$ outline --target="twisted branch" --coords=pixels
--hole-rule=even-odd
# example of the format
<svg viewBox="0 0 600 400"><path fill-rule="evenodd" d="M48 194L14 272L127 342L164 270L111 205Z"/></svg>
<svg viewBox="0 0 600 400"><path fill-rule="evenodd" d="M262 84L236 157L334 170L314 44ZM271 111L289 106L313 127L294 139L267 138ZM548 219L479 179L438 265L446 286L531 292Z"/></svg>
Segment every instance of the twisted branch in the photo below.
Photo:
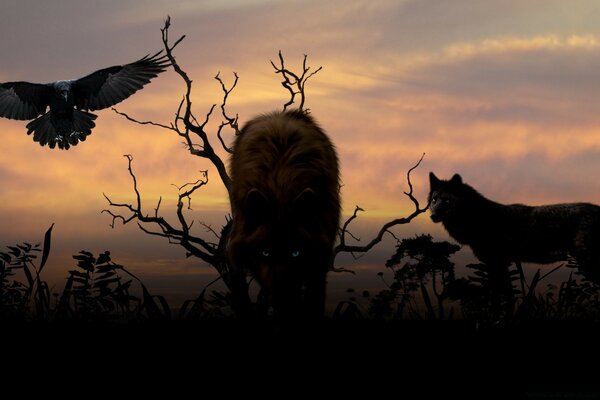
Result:
<svg viewBox="0 0 600 400"><path fill-rule="evenodd" d="M227 126L234 130L236 136L239 135L238 114L235 115L235 117L229 117L226 110L226 104L229 94L233 91L237 84L239 79L238 75L234 72L235 79L231 87L227 88L220 76L220 72L215 76L215 80L216 80L220 83L223 93L223 100L220 106L222 115L226 121L221 122L220 126L218 128L217 132L217 136L224 150L229 153L233 154L232 148L226 145L222 137L221 133L223 128Z"/></svg>
<svg viewBox="0 0 600 400"><path fill-rule="evenodd" d="M192 110L191 92L193 82L178 63L173 53L174 48L185 38L185 34L177 39L173 45L169 45L169 37L170 17L167 18L161 31L163 46L172 68L181 78L185 85L185 92L175 113L174 121L169 124L159 123L151 121L141 121L113 108L114 112L132 122L142 125L151 125L172 131L184 139L184 143L189 152L193 155L208 159L214 165L225 188L230 192L232 184L224 162L215 151L210 142L205 128L217 104L213 104L207 113L203 122L199 123ZM230 88L226 88L219 76L215 78L220 82L224 93L221 109L226 122L218 129L217 136L224 149L228 152L232 152L226 145L221 134L223 127L229 125L237 132L237 115L235 118L229 117L226 111L226 103L229 96L236 86L238 78L235 73L235 82Z"/></svg>
<svg viewBox="0 0 600 400"><path fill-rule="evenodd" d="M272 60L270 62L274 69L276 74L281 74L283 78L282 85L290 94L290 100L286 103L284 105L283 109L286 110L291 105L295 103L296 96L299 95L300 99L298 107L299 110L304 110L304 106L306 98L305 93L305 86L308 80L322 69L322 66L318 67L315 71L309 73L310 68L307 64L307 55L305 54L304 56L301 76L295 73L286 68L283 56L281 50L278 52L279 62L279 67Z"/></svg>
<svg viewBox="0 0 600 400"><path fill-rule="evenodd" d="M358 217L358 213L364 210L357 205L352 215L348 218L340 229L338 235L339 243L334 249L334 258L341 252L350 252L354 258L358 258L354 253L365 253L369 251L376 245L382 241L384 235L387 233L395 237L393 233L389 230L395 226L410 223L414 218L428 210L429 204L421 208L419 201L413 196L413 186L410 178L411 174L421 163L425 155L424 152L418 162L407 171L407 179L409 191L404 193L411 201L415 207L413 212L406 217L395 219L384 224L374 238L365 245L361 246L357 245L351 245L347 243L347 236L351 237L357 241L361 241L349 232L349 227L354 220Z"/></svg>
<svg viewBox="0 0 600 400"><path fill-rule="evenodd" d="M190 200L190 196L198 189L208 183L208 176L205 172L204 177L194 183L186 184L180 188L191 186L191 188L178 194L177 209L176 213L180 226L177 228L164 219L158 212L163 198L160 198L152 216L143 212L140 192L137 185L137 179L132 168L133 156L125 155L128 161L128 170L132 180L136 201L135 205L131 204L114 202L105 193L104 196L112 208L124 210L128 215L119 214L107 209L102 210L102 213L108 213L112 218L111 227L115 227L115 221L120 220L124 226L134 220L138 221L138 227L146 234L167 238L169 243L178 244L186 248L188 256L196 256L212 265L218 264L217 259L220 255L218 251L218 245L191 235L190 230L193 223L188 223L183 213L184 198ZM147 225L155 226L156 230L148 229Z"/></svg>

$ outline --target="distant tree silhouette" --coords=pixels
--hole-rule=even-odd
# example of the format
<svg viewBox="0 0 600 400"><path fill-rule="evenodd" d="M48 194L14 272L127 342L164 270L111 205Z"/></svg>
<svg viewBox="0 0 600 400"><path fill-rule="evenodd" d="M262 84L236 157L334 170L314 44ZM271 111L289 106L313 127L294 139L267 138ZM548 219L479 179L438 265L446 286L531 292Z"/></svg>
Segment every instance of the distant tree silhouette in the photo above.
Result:
<svg viewBox="0 0 600 400"><path fill-rule="evenodd" d="M135 204L115 202L105 194L109 208L102 211L112 216L112 227L118 219L124 224L136 221L140 229L150 235L162 237L185 248L187 256L197 257L215 268L230 292L223 300L236 307L236 298L248 297L246 293L238 293L234 281L235 274L247 272L234 271L228 262L226 247L230 224L230 220L218 231L205 224L200 223L215 239L206 239L192 232L193 221L189 221L184 211L191 208L192 196L209 181L208 171L203 171L197 181L185 184L179 187L176 213L178 225L171 224L160 214L161 198L151 213L146 212L142 204L142 197L137 186L137 178L132 168L133 156L125 155L128 162L128 170L133 182L133 189L135 196ZM209 134L207 125L212 117L217 104L212 105L202 120L197 119L192 109L191 95L193 87L192 81L177 61L173 51L185 37L185 34L171 44L169 37L170 18L167 18L161 31L164 49L174 71L178 74L185 84L185 92L177 108L174 121L168 124L151 121L141 121L126 114L113 109L118 114L135 123L163 128L174 133L184 140L185 147L191 155L208 159L215 168L221 181L230 196L232 184L224 162L211 142L211 137L217 139L221 148L227 153L234 151L227 145L223 135L226 129L234 135L239 134L239 116L228 111L227 102L238 82L239 77L235 72L233 82L228 87L218 73L215 77L223 93L222 101L219 106L222 121L214 133ZM375 237L365 245L350 244L349 242L359 240L348 230L351 224L363 209L356 205L353 215L345 221L339 231L339 243L335 248L334 255L344 252L355 254L367 252L380 242L385 234L394 226L407 223L426 210L428 206L422 207L414 196L409 174L421 164L422 156L418 163L407 172L407 179L410 190L405 193L414 204L416 210L407 217L396 219L384 224ZM294 105L300 110L307 112L306 103L306 82L320 71L321 67L313 70L307 64L307 55L304 56L301 73L296 73L286 67L284 58L280 50L277 63L271 61L274 71L282 77L282 86L289 92L290 98L283 106L284 110ZM197 302L187 303L183 313L189 313L206 305L204 295L203 291Z"/></svg>
<svg viewBox="0 0 600 400"><path fill-rule="evenodd" d="M402 239L397 246L395 254L386 262L386 267L393 271L393 281L383 290L371 298L369 309L369 315L377 319L414 319L423 317L429 319L445 319L452 316L446 309L445 301L448 297L447 287L454 279L454 263L449 260L450 256L461 248L448 242L435 242L430 235L420 235L413 238ZM422 301L422 305L417 304L417 294ZM384 273L378 273L382 278ZM432 293L435 301L435 305L432 299ZM425 312L420 311L424 308Z"/></svg>

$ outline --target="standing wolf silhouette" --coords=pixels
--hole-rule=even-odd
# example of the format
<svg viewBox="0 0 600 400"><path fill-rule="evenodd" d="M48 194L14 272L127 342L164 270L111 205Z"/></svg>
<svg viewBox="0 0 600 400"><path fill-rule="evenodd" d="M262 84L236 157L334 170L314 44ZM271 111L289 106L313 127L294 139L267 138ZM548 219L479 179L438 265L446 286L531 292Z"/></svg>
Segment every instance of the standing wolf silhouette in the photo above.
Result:
<svg viewBox="0 0 600 400"><path fill-rule="evenodd" d="M435 222L441 222L450 235L461 244L469 245L477 259L486 264L509 264L513 262L528 262L544 264L559 261L566 261L570 256L574 259L586 277L597 280L600 275L600 206L588 203L573 203L537 206L531 206L519 204L506 205L495 202L486 198L470 186L464 183L460 175L456 174L449 180L440 180L430 171L430 191L429 196L431 219Z"/></svg>
<svg viewBox="0 0 600 400"><path fill-rule="evenodd" d="M245 271L249 271L260 285L259 303L263 311L272 306L276 316L291 317L320 317L324 311L326 284L326 275L332 264L333 249L340 216L339 171L338 160L333 144L312 117L301 111L285 111L261 115L247 123L235 140L230 165L232 181L232 224L228 247L230 261L237 274L238 292L245 283Z"/></svg>

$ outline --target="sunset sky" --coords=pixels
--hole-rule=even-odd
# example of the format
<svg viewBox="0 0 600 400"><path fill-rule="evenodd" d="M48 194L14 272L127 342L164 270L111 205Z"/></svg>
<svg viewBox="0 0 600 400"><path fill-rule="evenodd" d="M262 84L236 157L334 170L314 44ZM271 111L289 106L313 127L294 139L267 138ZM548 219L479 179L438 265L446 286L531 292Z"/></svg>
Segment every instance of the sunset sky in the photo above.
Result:
<svg viewBox="0 0 600 400"><path fill-rule="evenodd" d="M600 2L593 0L535 0L277 1L273 0L165 1L3 0L0 16L0 82L25 80L38 83L77 78L103 67L131 62L162 48L160 29L167 14L172 17L171 38L188 35L175 51L176 59L194 81L193 103L196 116L203 117L213 103L221 102L220 86L213 78L218 72L229 85L235 71L241 79L228 104L231 115L238 113L242 123L258 113L279 109L288 98L269 62L282 50L290 69L299 69L305 53L311 66L324 68L307 83L308 107L336 144L342 167L344 215L349 215L357 204L366 210L352 231L367 240L381 222L410 214L412 204L404 197L406 171L426 152L422 165L413 174L416 196L425 203L429 170L444 178L456 173L488 197L501 202L544 203L576 201L600 202ZM157 128L132 124L109 110L102 110L89 139L68 151L41 147L26 135L26 122L0 119L3 153L0 159L0 247L26 241L41 241L45 230L55 222L53 247L47 273L61 290L66 270L76 265L69 256L85 249L96 253L109 249L116 260L137 273L159 295L190 298L215 273L196 259L185 259L184 249L143 233L134 225L110 227L110 216L100 213L107 205L103 192L119 203L134 201L124 154L131 154L146 209L151 212L162 195L163 215L172 220L177 191L173 185L197 180L207 168L212 182L194 197L190 219L207 222L218 228L224 223L228 202L208 161L188 155L176 134ZM171 123L185 87L179 77L170 69L116 108L141 120ZM389 240L360 261L340 260L344 266L369 272L330 279L334 288L375 286L375 271L395 249ZM448 235L425 214L396 232L402 237L424 232L448 241ZM213 135L221 117L216 113L208 131ZM197 235L207 235L198 225Z"/></svg>

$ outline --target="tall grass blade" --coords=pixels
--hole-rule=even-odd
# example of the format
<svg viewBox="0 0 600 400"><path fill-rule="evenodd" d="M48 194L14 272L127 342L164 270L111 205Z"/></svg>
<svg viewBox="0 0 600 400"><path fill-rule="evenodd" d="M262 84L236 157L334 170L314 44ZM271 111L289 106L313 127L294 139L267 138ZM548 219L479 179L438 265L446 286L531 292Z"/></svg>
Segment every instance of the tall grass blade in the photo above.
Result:
<svg viewBox="0 0 600 400"><path fill-rule="evenodd" d="M41 262L38 271L38 275L41 273L47 261L50 252L51 244L51 235L54 224L54 222L47 231L44 237L43 250Z"/></svg>

